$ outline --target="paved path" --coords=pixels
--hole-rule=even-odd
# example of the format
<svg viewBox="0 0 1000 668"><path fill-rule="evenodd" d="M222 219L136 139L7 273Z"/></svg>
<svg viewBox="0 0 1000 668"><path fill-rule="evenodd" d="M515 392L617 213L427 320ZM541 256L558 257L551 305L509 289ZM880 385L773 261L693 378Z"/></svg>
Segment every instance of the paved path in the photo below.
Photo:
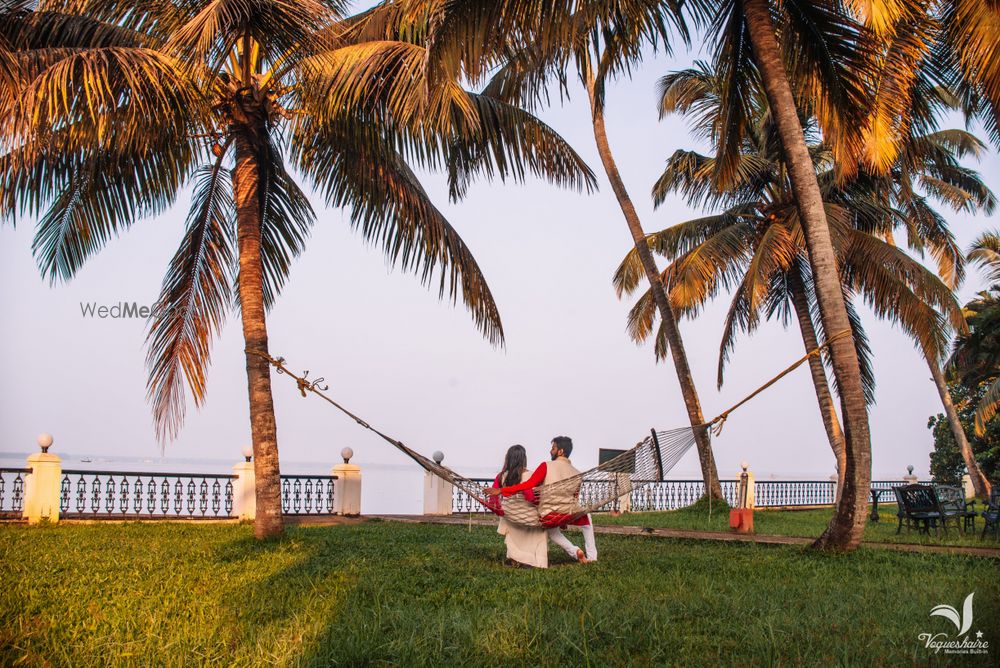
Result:
<svg viewBox="0 0 1000 668"><path fill-rule="evenodd" d="M812 538L755 534L751 535L722 532L664 528L652 528L636 526L606 525L595 524L595 533L734 542L748 542L760 544L791 545L807 546L814 542ZM1000 547L945 546L874 542L862 542L863 547L896 551L945 554L958 554L1000 558ZM382 515L366 515L365 518L379 518L387 521L468 526L496 526L496 519L472 519L466 516ZM344 518L303 517L294 519L286 518L289 522L304 526L344 523Z"/></svg>

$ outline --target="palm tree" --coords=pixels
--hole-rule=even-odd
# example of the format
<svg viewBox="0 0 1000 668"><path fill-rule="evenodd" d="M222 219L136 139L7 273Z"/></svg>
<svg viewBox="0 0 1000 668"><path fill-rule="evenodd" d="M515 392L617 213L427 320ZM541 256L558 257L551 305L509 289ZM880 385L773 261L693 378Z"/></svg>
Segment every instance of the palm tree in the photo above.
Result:
<svg viewBox="0 0 1000 668"><path fill-rule="evenodd" d="M808 91L818 77L830 82L814 106L824 135L840 154L851 151L851 127L857 113L865 108L864 89L855 83L863 71L860 67L847 67L840 71L854 72L854 77L824 77L832 68L854 62L863 49L856 30L835 1L794 0L775 4L768 0L724 0L726 22L719 18L715 25L727 27L719 50L734 72L754 67L767 98L785 156L790 181L800 216L822 324L831 337L850 330L850 319L837 270L837 258L820 188L808 150L789 78L799 82L800 91ZM858 546L863 532L871 475L871 441L860 366L855 345L845 337L834 339L829 348L834 375L840 396L846 447L844 483L834 517L815 545L822 549L847 550ZM726 98L738 98L746 94L745 81L732 83ZM778 16L784 50L779 46L773 12Z"/></svg>
<svg viewBox="0 0 1000 668"><path fill-rule="evenodd" d="M659 33L655 26L637 26L627 20L607 21L601 28L584 32L577 44L577 60L580 77L586 88L595 140L601 161L623 214L633 242L633 246L651 290L653 301L660 316L664 347L669 351L681 390L689 420L693 428L706 494L718 499L723 497L708 430L702 427L706 422L674 311L659 278L659 271L648 245L639 217L619 171L608 139L604 117L607 79L618 68L626 67L637 58L643 36L654 44L659 36L667 44L667 35Z"/></svg>
<svg viewBox="0 0 1000 668"><path fill-rule="evenodd" d="M670 25L686 40L687 34L678 2L657 0L628 0L619 3L589 2L554 3L531 0L524 2L432 2L431 70L439 69L453 77L460 72L474 81L485 81L487 91L517 105L541 105L547 101L546 86L554 79L565 93L570 70L578 76L587 92L595 141L603 165L655 295L690 423L693 427L706 492L716 498L723 498L708 432L681 335L669 303L656 278L659 273L654 260L646 248L640 220L614 158L604 120L606 82L638 63L646 46L670 48Z"/></svg>
<svg viewBox="0 0 1000 668"><path fill-rule="evenodd" d="M984 268L992 286L966 305L964 310L970 331L957 339L947 365L963 384L973 388L984 382L988 382L984 394L975 407L974 427L977 436L982 436L990 419L1000 410L1000 286L1000 233L992 231L983 234L974 241L968 255L969 260ZM967 468L975 486L977 474L988 497L992 487L979 468L971 468L965 450L969 445L967 441L959 446ZM981 488L975 487L978 496Z"/></svg>
<svg viewBox="0 0 1000 668"><path fill-rule="evenodd" d="M440 295L463 300L486 339L500 345L504 336L496 304L472 253L426 194L408 163L447 168L453 198L478 174L519 179L529 172L566 186L592 189L593 177L583 162L561 138L527 112L495 98L466 92L452 79L426 77L426 17L396 23L393 34L370 38L379 16L343 18L341 3L323 1L232 3L221 0L137 5L119 0L44 2L36 12L21 2L0 7L0 58L5 74L0 94L0 215L7 219L18 213L40 216L34 249L42 273L53 281L70 279L89 256L138 219L164 212L189 182L194 189L186 232L170 263L148 336L149 396L160 438L174 438L185 416L185 380L197 406L204 400L212 341L231 306L239 308L243 326L257 490L256 536L265 538L282 532L277 436L270 385L266 313L287 278L291 260L301 252L316 216L285 161L332 206L351 208L351 223L368 240L380 243L388 258L430 282L440 267Z"/></svg>
<svg viewBox="0 0 1000 668"><path fill-rule="evenodd" d="M802 234L773 127L763 100L756 98L753 126L746 131L737 166L737 179L726 192L717 190L715 159L687 151L676 151L652 191L657 205L671 192L683 193L692 205L725 206L724 212L671 227L648 237L650 247L674 260L662 276L677 311L694 316L708 299L724 288L734 293L720 349L719 385L738 330L754 331L763 317L779 316L786 322L793 311L808 351L817 348L816 326L811 315L815 302L811 276L803 259ZM911 248L921 253L927 247L938 261L940 273L953 279L962 275L962 257L944 221L913 188L916 180L937 199L957 209L994 208L995 198L976 173L958 164L957 157L980 151L984 146L969 133L950 129L910 139L890 173L874 176L863 172L843 185L835 180L831 153L819 143L809 147L822 183L830 219L836 223L834 237L868 398L873 397L874 382L866 339L850 303L859 292L876 312L901 324L922 350L934 376L940 376L939 362L950 325L960 331L965 327L949 286L888 242L894 228L903 227ZM661 113L686 112L692 114L695 133L709 135L718 122L720 80L703 62L695 68L668 75L661 80ZM842 440L822 361L812 356L810 367L828 438L843 471ZM628 324L633 337L640 341L652 334L654 316L647 291L632 310ZM635 290L640 270L634 252L624 259L614 279L619 294ZM935 307L948 317L944 322L935 312ZM855 229L843 229L846 221Z"/></svg>

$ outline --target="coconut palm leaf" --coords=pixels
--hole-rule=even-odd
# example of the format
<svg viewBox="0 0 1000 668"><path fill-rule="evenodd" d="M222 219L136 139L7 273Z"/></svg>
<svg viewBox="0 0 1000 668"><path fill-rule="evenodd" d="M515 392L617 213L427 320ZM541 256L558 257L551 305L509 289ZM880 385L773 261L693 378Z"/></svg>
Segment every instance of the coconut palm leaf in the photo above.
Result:
<svg viewBox="0 0 1000 668"><path fill-rule="evenodd" d="M448 148L446 158L448 172L450 197L454 202L464 197L471 182L476 176L484 176L489 180L496 176L503 180L510 178L522 182L527 173L559 186L593 193L597 187L596 177L584 161L566 141L548 126L524 110L485 95L467 94L475 109L478 120L477 125L458 131L459 136Z"/></svg>
<svg viewBox="0 0 1000 668"><path fill-rule="evenodd" d="M976 407L974 422L975 429L977 436L982 436L986 430L986 426L989 422L997 413L1000 408L1000 378L996 378L988 387Z"/></svg>
<svg viewBox="0 0 1000 668"><path fill-rule="evenodd" d="M987 280L993 283L1000 283L1000 232L990 231L982 234L973 241L967 259L987 271Z"/></svg>
<svg viewBox="0 0 1000 668"><path fill-rule="evenodd" d="M10 197L31 190L34 194L19 201L6 201L3 209L19 208L32 213L45 211L38 222L32 248L41 273L52 282L71 279L87 259L137 220L160 213L172 204L197 155L189 144L183 143L146 157L141 151L92 153L85 158L81 153L49 152L35 159L29 168L3 170L13 188L8 191ZM0 168L8 160L16 160L14 155L0 157Z"/></svg>
<svg viewBox="0 0 1000 668"><path fill-rule="evenodd" d="M235 216L229 171L223 168L221 155L213 166L200 169L195 178L195 188L184 237L168 268L154 315L149 324L147 362L149 373L147 395L152 405L155 427L161 440L175 437L184 419L186 405L184 383L190 388L195 405L200 406L205 400L207 370L210 363L212 338L220 333L231 299L231 284L235 255L233 233Z"/></svg>
<svg viewBox="0 0 1000 668"><path fill-rule="evenodd" d="M521 108L489 96L473 94L452 83L437 85L429 94L413 93L427 90L430 85L424 68L427 52L419 45L390 42L374 42L341 48L308 65L317 67L309 73L321 87L303 102L322 123L340 123L346 107L376 119L391 117L394 125L388 129L399 137L397 144L410 157L437 156L448 168L451 198L461 198L474 175L520 180L527 174L543 177L562 186L591 191L597 187L594 175L577 153L553 130Z"/></svg>
<svg viewBox="0 0 1000 668"><path fill-rule="evenodd" d="M272 142L261 146L257 161L259 176L258 196L261 215L261 252L263 271L263 292L264 306L268 311L273 306L287 279L293 259L301 255L316 219L315 213L305 194L285 168L280 149ZM239 292L235 285L232 293L237 307L239 304ZM239 277L238 272L235 279L238 286Z"/></svg>
<svg viewBox="0 0 1000 668"><path fill-rule="evenodd" d="M204 63L210 72L218 73L226 64L235 45L242 44L241 48L260 49L260 60L265 63L273 63L290 58L302 58L325 49L328 45L324 43L325 29L340 20L347 3L325 0L203 0L192 4L189 11L195 10L187 21L173 29L164 48L170 52L179 54L185 63Z"/></svg>
<svg viewBox="0 0 1000 668"><path fill-rule="evenodd" d="M690 220L647 235L647 243L652 251L670 259L674 259L694 249L707 240L725 230L735 226L746 225L748 219L755 215L751 207L735 207L721 214ZM618 297L633 293L645 276L644 270L636 250L631 248L618 267L612 279Z"/></svg>
<svg viewBox="0 0 1000 668"><path fill-rule="evenodd" d="M867 42L863 39L861 26L850 18L839 1L819 2L812 0L785 0L776 27L782 36L786 70L790 81L794 83L798 108L811 111L822 130L825 142L832 151L839 169L851 171L862 145L857 128L861 127L868 111L869 97L865 84L873 70Z"/></svg>
<svg viewBox="0 0 1000 668"><path fill-rule="evenodd" d="M416 272L425 284L430 284L436 268L441 267L439 294L456 300L459 293L479 328L490 342L500 344L504 339L498 310L480 269L470 251L450 224L432 203L406 162L391 147L383 145L376 151L370 143L351 144L349 136L332 136L338 129L327 127L312 133L324 140L306 145L293 137L292 153L297 169L309 178L330 206L351 206L351 223L368 241L379 244L392 264L399 264L403 270Z"/></svg>

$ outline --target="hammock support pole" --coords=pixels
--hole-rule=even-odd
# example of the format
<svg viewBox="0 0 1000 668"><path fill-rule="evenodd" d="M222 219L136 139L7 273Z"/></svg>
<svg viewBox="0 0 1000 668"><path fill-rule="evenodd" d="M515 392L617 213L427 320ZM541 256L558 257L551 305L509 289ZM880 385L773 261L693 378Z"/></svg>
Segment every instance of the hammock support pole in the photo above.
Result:
<svg viewBox="0 0 1000 668"><path fill-rule="evenodd" d="M664 474L662 461L660 451L660 443L655 428L651 428L650 433L651 431L652 442L657 469L658 476L657 481L664 481Z"/></svg>

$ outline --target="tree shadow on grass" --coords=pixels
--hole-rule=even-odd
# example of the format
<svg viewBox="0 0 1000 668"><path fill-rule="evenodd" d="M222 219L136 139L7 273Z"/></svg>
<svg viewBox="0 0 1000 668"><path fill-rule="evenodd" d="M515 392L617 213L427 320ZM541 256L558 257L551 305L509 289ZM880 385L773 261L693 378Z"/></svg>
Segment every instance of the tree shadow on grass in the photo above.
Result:
<svg viewBox="0 0 1000 668"><path fill-rule="evenodd" d="M280 541L258 542L249 537L223 545L215 557L248 576L236 580L225 595L225 618L232 620L222 635L228 653L234 662L304 665L413 664L482 661L504 665L518 663L537 652L544 636L539 614L524 614L525 597L531 595L532 584L546 574L502 567L503 543L495 534L479 529L471 532L422 525L366 524L351 526L294 528Z"/></svg>

